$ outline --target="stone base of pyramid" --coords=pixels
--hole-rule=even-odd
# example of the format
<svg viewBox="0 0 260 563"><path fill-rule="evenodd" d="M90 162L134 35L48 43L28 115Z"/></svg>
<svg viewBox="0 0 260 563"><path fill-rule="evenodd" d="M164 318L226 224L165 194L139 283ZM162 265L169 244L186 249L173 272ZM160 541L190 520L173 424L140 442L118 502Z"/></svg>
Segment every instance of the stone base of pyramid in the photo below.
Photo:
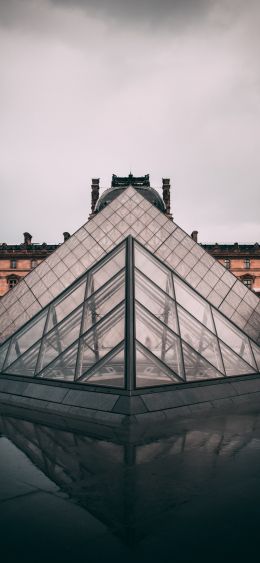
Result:
<svg viewBox="0 0 260 563"><path fill-rule="evenodd" d="M255 374L216 381L207 381L176 386L166 389L158 389L133 391L131 395L124 391L93 389L88 389L83 385L75 389L75 385L57 382L37 382L30 381L26 378L9 376L2 377L0 381L0 405L1 412L15 412L43 423L56 423L60 426L81 427L87 424L101 426L103 435L112 435L114 431L124 434L131 428L148 429L154 434L155 430L153 423L160 426L165 425L171 428L175 420L184 420L197 414L212 416L225 412L234 412L238 407L240 414L248 404L255 405L256 409L260 403L260 374Z"/></svg>

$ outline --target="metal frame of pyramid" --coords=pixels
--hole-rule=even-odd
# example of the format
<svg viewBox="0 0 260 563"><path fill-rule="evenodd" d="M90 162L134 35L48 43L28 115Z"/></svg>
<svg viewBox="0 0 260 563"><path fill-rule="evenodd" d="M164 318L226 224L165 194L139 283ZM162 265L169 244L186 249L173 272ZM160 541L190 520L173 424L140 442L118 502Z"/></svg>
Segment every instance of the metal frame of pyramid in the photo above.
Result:
<svg viewBox="0 0 260 563"><path fill-rule="evenodd" d="M91 268L13 335L0 347L0 369L3 375L10 375L88 385L93 389L97 386L115 388L119 394L142 389L205 381L237 376L257 374L260 369L260 347L195 290L175 272L130 235Z"/></svg>

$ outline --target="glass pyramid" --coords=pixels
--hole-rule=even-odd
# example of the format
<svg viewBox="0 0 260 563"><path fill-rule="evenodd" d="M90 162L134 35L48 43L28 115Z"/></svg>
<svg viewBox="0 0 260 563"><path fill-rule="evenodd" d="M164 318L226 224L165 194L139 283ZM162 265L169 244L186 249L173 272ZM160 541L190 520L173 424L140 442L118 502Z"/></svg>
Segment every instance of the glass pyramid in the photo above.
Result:
<svg viewBox="0 0 260 563"><path fill-rule="evenodd" d="M259 299L251 290L246 288L238 279L211 256L182 229L162 212L149 202L133 187L129 186L122 193L87 222L67 240L17 284L13 290L2 297L0 307L0 344L4 342L24 326L25 319L30 320L47 306L66 289L99 261L130 235L189 284L183 292L183 286L175 287L180 302L185 298L186 308L195 307L198 311L199 307L194 295L199 295L223 313L251 339L260 345L260 314ZM151 281L156 281L159 275L161 290L168 292L167 284L171 283L171 275L163 274L159 261L157 267L142 255L136 252L135 258L136 266L140 269L137 260L141 260ZM112 276L110 264L102 273L103 279L95 279L95 290L98 283L103 284ZM59 319L63 314L61 305L58 311L54 310L50 323L55 323L55 312ZM193 299L189 299L189 287L194 288ZM203 321L203 306L200 319L209 328L206 319ZM207 321L212 323L211 315ZM82 288L78 288L79 295Z"/></svg>
<svg viewBox="0 0 260 563"><path fill-rule="evenodd" d="M110 252L4 343L0 349L0 369L2 374L11 374L50 380L58 380L87 385L119 388L129 390L169 385L241 375L253 374L259 371L260 349L253 341L193 289L172 270L129 235L125 240Z"/></svg>

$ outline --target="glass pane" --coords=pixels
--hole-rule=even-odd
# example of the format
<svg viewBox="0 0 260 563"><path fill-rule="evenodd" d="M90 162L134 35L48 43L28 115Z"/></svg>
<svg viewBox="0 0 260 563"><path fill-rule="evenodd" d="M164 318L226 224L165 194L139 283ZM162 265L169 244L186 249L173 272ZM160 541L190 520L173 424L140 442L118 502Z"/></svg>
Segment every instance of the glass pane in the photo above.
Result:
<svg viewBox="0 0 260 563"><path fill-rule="evenodd" d="M85 294L86 281L86 277L78 284L70 289L60 298L55 301L50 307L50 313L48 321L47 331L51 330L52 328L62 320L77 307L83 302Z"/></svg>
<svg viewBox="0 0 260 563"><path fill-rule="evenodd" d="M77 375L77 378L83 374L102 358L124 339L124 324L125 326L124 304L122 306L112 311L111 315L99 324L94 326L85 336L81 338L80 347L79 363Z"/></svg>
<svg viewBox="0 0 260 563"><path fill-rule="evenodd" d="M7 369L5 369L5 373L10 374L33 377L35 370L37 362L38 355L40 348L40 341L34 347L27 351L24 355L19 358Z"/></svg>
<svg viewBox="0 0 260 563"><path fill-rule="evenodd" d="M189 345L216 367L219 371L223 372L223 368L217 338L205 327L196 320L183 309L179 306L177 306L180 328L181 338L185 340Z"/></svg>
<svg viewBox="0 0 260 563"><path fill-rule="evenodd" d="M80 383L88 383L94 385L99 385L110 386L120 388L124 388L124 346L120 350L109 356L109 358L104 360L104 362L99 362L99 365L91 370L80 379Z"/></svg>
<svg viewBox="0 0 260 563"><path fill-rule="evenodd" d="M104 287L103 287L86 301L84 308L84 313L83 332L86 332L90 327L96 323L103 317L108 313L125 298L125 270L120 274Z"/></svg>
<svg viewBox="0 0 260 563"><path fill-rule="evenodd" d="M253 351L257 367L260 372L260 348L256 344L251 341L251 344Z"/></svg>
<svg viewBox="0 0 260 563"><path fill-rule="evenodd" d="M145 277L141 273L136 270L135 273L135 298L157 317L161 321L169 326L173 331L178 333L178 331L175 302Z"/></svg>
<svg viewBox="0 0 260 563"><path fill-rule="evenodd" d="M87 289L87 298L93 293L100 287L105 284L108 280L118 272L125 266L125 245L118 250L110 257L106 257L101 263L96 270L90 272L88 280Z"/></svg>
<svg viewBox="0 0 260 563"><path fill-rule="evenodd" d="M186 376L186 381L191 381L207 379L213 379L223 377L223 375L209 363L192 349L192 348L182 341L182 347L183 351L184 361Z"/></svg>
<svg viewBox="0 0 260 563"><path fill-rule="evenodd" d="M73 313L61 323L54 328L43 340L43 345L41 355L40 365L38 367L38 371L40 371L47 365L51 362L67 348L77 339L79 338L82 314L83 307L82 306Z"/></svg>
<svg viewBox="0 0 260 563"><path fill-rule="evenodd" d="M73 381L75 372L77 358L78 342L77 342L68 350L61 355L50 365L41 372L37 377L42 378L56 380Z"/></svg>
<svg viewBox="0 0 260 563"><path fill-rule="evenodd" d="M136 337L139 342L156 356L170 367L170 369L180 376L183 376L183 369L179 337L174 334L163 325L160 323L138 304L136 302Z"/></svg>
<svg viewBox="0 0 260 563"><path fill-rule="evenodd" d="M242 358L238 356L229 348L225 344L220 341L220 346L226 372L226 376L233 376L254 373L256 370L244 362Z"/></svg>
<svg viewBox="0 0 260 563"><path fill-rule="evenodd" d="M171 273L168 269L164 268L160 262L154 257L146 252L142 247L135 243L135 266L149 278L161 288L161 289L172 297L174 297L172 280Z"/></svg>
<svg viewBox="0 0 260 563"><path fill-rule="evenodd" d="M47 315L47 310L44 313L38 316L17 333L13 336L11 344L6 363L6 366L8 366L13 362L35 343L36 341L40 339L43 333L44 328Z"/></svg>
<svg viewBox="0 0 260 563"><path fill-rule="evenodd" d="M4 364L5 359L8 348L9 342L0 347L0 371L1 371Z"/></svg>
<svg viewBox="0 0 260 563"><path fill-rule="evenodd" d="M177 302L195 317L203 324L212 331L215 332L213 325L211 313L209 305L201 298L190 288L185 284L181 280L174 276L174 282L176 298Z"/></svg>
<svg viewBox="0 0 260 563"><path fill-rule="evenodd" d="M213 314L216 326L216 330L219 338L220 338L235 352L240 356L248 363L255 367L255 363L252 354L247 336L234 326L224 317L214 310Z"/></svg>
<svg viewBox="0 0 260 563"><path fill-rule="evenodd" d="M166 385L173 384L181 382L170 370L159 361L150 354L149 351L142 347L140 344L136 343L136 388L145 387Z"/></svg>

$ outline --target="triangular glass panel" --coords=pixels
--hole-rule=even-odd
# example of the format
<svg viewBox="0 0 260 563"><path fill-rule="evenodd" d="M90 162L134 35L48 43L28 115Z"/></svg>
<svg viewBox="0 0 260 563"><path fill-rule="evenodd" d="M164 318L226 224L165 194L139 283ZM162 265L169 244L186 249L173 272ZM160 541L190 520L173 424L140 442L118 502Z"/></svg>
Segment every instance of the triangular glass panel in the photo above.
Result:
<svg viewBox="0 0 260 563"><path fill-rule="evenodd" d="M94 365L97 362L107 354L124 339L125 322L124 305L123 303L122 305L116 308L103 320L91 329L81 338L80 343L79 359L76 377L76 380Z"/></svg>
<svg viewBox="0 0 260 563"><path fill-rule="evenodd" d="M222 374L204 358L197 353L189 345L182 341L182 347L184 359L186 378L187 381L193 381L207 379L213 379L223 377L223 374Z"/></svg>
<svg viewBox="0 0 260 563"><path fill-rule="evenodd" d="M101 259L99 263L85 273L80 281L74 283L42 311L15 333L0 349L0 370L4 373L51 379L82 382L88 384L124 388L124 350L131 351L131 363L136 374L137 387L159 386L191 381L255 373L260 364L260 348L225 317L177 276L174 272L138 243L127 236L127 240ZM132 377L126 387L132 385ZM127 378L130 367L126 366Z"/></svg>
<svg viewBox="0 0 260 563"><path fill-rule="evenodd" d="M172 279L172 275L169 269L164 267L157 258L150 254L146 252L144 248L139 245L140 244L135 243L135 255L134 259L136 267L150 279L166 293L172 297L174 297L173 284Z"/></svg>
<svg viewBox="0 0 260 563"><path fill-rule="evenodd" d="M5 360L8 348L8 343L7 343L0 347L0 371L2 370Z"/></svg>
<svg viewBox="0 0 260 563"><path fill-rule="evenodd" d="M83 302L85 296L86 286L86 282L87 276L85 276L80 282L64 293L61 297L56 299L54 303L50 306L50 310L47 327L47 331L49 331L66 317Z"/></svg>
<svg viewBox="0 0 260 563"><path fill-rule="evenodd" d="M25 376L32 377L34 376L35 371L37 363L39 351L40 351L40 341L35 346L31 348L20 357L6 369L4 369L4 373L8 374Z"/></svg>
<svg viewBox="0 0 260 563"><path fill-rule="evenodd" d="M181 377L184 377L183 372L183 365L179 337L169 330L166 326L159 322L142 306L136 303L136 338L145 348L149 350L170 368L175 373Z"/></svg>
<svg viewBox="0 0 260 563"><path fill-rule="evenodd" d="M244 334L236 327L231 323L221 314L214 310L213 313L217 334L219 338L223 341L239 356L244 359L247 363L251 365L255 368L256 367L255 363L249 343L248 337Z"/></svg>
<svg viewBox="0 0 260 563"><path fill-rule="evenodd" d="M212 331L215 332L210 308L209 304L187 285L174 275L174 284L176 297L176 301L184 308L203 324Z"/></svg>
<svg viewBox="0 0 260 563"><path fill-rule="evenodd" d="M38 373L50 363L76 340L79 339L82 316L83 306L81 306L62 322L54 327L55 328L44 337L43 342L40 361L37 369Z"/></svg>
<svg viewBox="0 0 260 563"><path fill-rule="evenodd" d="M250 366L239 356L235 353L227 346L222 342L220 340L220 346L226 373L227 376L234 376L246 374L253 374L256 370Z"/></svg>
<svg viewBox="0 0 260 563"><path fill-rule="evenodd" d="M260 348L256 344L251 341L251 345L253 350L253 352L258 369L260 372Z"/></svg>
<svg viewBox="0 0 260 563"><path fill-rule="evenodd" d="M85 332L98 322L125 298L125 270L115 277L91 296L88 299L85 303L84 310L82 332Z"/></svg>
<svg viewBox="0 0 260 563"><path fill-rule="evenodd" d="M96 385L110 386L118 388L123 388L125 381L124 375L125 371L124 358L124 344L118 349L108 355L96 365L86 373L82 375L79 381L81 383Z"/></svg>
<svg viewBox="0 0 260 563"><path fill-rule="evenodd" d="M73 381L75 373L77 359L78 347L78 342L77 342L62 354L53 362L42 371L36 378L41 378L53 380Z"/></svg>
<svg viewBox="0 0 260 563"><path fill-rule="evenodd" d="M217 337L208 330L205 326L200 323L179 305L177 306L181 338L186 342L202 356L212 364L220 371L224 373L223 365L219 348Z"/></svg>
<svg viewBox="0 0 260 563"><path fill-rule="evenodd" d="M139 343L137 341L136 346L136 388L159 386L180 383L181 379L176 376L171 370L164 365L154 356L146 349Z"/></svg>
<svg viewBox="0 0 260 563"><path fill-rule="evenodd" d="M158 286L157 286L137 270L135 272L135 299L143 305L159 319L176 333L178 333L178 327L175 302L167 294L160 290Z"/></svg>
<svg viewBox="0 0 260 563"><path fill-rule="evenodd" d="M12 363L39 340L42 336L47 316L47 312L46 310L34 319L12 337L12 339L8 355L6 359L5 367L9 366Z"/></svg>
<svg viewBox="0 0 260 563"><path fill-rule="evenodd" d="M125 267L125 245L121 246L111 255L106 256L95 269L90 271L87 283L86 297L88 297L107 282L107 281L111 279L111 276L117 273Z"/></svg>

